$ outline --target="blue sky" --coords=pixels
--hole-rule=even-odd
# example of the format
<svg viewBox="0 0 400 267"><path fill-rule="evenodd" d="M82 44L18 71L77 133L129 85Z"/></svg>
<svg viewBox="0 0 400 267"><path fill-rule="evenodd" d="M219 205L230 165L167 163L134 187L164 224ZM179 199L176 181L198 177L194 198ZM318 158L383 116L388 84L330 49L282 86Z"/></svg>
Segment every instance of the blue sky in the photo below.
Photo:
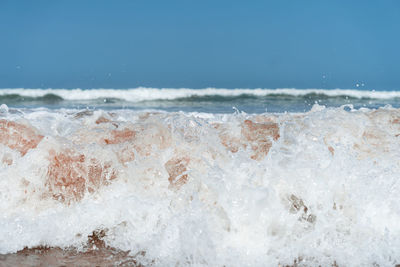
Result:
<svg viewBox="0 0 400 267"><path fill-rule="evenodd" d="M0 88L24 87L29 88L129 88L141 86L154 87L179 87L202 88L207 87L240 88L280 88L285 87L308 88L357 88L356 84L365 85L358 88L371 89L400 90L400 1L329 1L325 0L305 1L243 1L206 0L198 1L185 0L179 1L110 1L61 1L17 1L1 0L0 5Z"/></svg>

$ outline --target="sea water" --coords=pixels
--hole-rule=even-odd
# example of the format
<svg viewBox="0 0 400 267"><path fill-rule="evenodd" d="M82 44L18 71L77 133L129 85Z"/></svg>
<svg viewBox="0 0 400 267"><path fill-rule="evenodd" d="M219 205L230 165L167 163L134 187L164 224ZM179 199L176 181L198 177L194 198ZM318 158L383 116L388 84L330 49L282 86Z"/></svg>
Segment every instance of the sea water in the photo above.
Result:
<svg viewBox="0 0 400 267"><path fill-rule="evenodd" d="M127 252L124 257L133 257L135 264L158 266L280 266L297 264L301 266L394 266L400 263L400 181L400 125L399 92L382 92L349 90L241 89L236 90L218 89L161 89L140 88L127 90L0 89L0 141L0 254L7 255L28 248L46 247L82 251L88 250L88 241L96 232L104 245L115 250ZM125 258L119 259L111 264L120 265Z"/></svg>
<svg viewBox="0 0 400 267"><path fill-rule="evenodd" d="M133 89L23 89L0 89L0 103L5 103L9 106L24 108L30 108L45 107L50 109L65 108L83 109L87 108L106 109L124 109L139 110L152 109L168 111L202 112L213 113L232 113L234 108L247 113L284 112L304 112L310 110L315 103L329 107L337 107L347 104L351 104L357 109L362 107L377 108L389 104L395 107L400 107L400 91L376 91L331 89L333 90L315 89L217 89L213 88L199 89L188 89L184 88L176 89L137 88Z"/></svg>

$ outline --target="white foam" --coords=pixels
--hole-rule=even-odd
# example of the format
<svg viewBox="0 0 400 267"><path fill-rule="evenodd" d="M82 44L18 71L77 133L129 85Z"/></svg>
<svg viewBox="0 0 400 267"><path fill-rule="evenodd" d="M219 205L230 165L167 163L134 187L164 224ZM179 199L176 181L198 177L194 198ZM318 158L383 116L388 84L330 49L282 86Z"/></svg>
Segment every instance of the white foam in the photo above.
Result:
<svg viewBox="0 0 400 267"><path fill-rule="evenodd" d="M292 96L303 96L309 94L321 94L333 97L338 96L345 96L357 98L386 99L390 99L400 97L400 91L378 91L339 89L296 89L292 88L284 89L228 89L216 88L194 89L181 88L177 89L167 88L148 88L141 87L130 89L26 89L22 88L4 89L0 89L0 95L5 95L16 94L28 97L40 97L50 93L61 97L66 100L87 100L107 98L117 98L132 102L148 101L153 100L171 100L179 98L184 98L194 96L226 96L224 97L245 95L264 96L276 94L282 94Z"/></svg>
<svg viewBox="0 0 400 267"><path fill-rule="evenodd" d="M251 159L251 147L242 148L236 153L229 152L223 145L213 123L221 123L232 136L240 136L243 119L258 119L243 113L228 115L201 115L181 113L164 113L151 115L146 119L139 119L144 113L116 110L112 116L100 110L82 117L65 111L36 111L22 115L15 113L6 115L8 120L21 120L21 116L45 136L36 149L32 149L23 157L8 147L0 144L0 159L8 152L15 162L10 166L2 165L0 169L0 253L10 253L27 247L43 245L65 247L71 246L82 247L91 233L97 229L107 229L105 240L108 245L135 253L146 250L141 262L158 266L192 265L201 266L274 266L292 264L294 259L301 257L305 265L318 266L329 266L335 261L340 266L391 266L400 263L400 206L399 202L400 144L400 110L387 108L376 111L366 109L347 111L343 108L324 108L316 105L308 114L263 114L278 123L280 138L274 142L267 156L260 161ZM46 183L50 149L70 148L100 160L109 158L119 171L118 178L94 193L87 193L83 199L70 205L63 204L49 196ZM149 128L146 137L156 145L158 129L166 129L171 135L171 147L160 150L154 144L152 157L139 157L125 166L115 161L113 148L97 145L94 141L104 129L94 123L99 116L108 116L120 124L119 129L133 124ZM178 190L169 189L168 174L163 164L175 154L191 156L188 182Z"/></svg>

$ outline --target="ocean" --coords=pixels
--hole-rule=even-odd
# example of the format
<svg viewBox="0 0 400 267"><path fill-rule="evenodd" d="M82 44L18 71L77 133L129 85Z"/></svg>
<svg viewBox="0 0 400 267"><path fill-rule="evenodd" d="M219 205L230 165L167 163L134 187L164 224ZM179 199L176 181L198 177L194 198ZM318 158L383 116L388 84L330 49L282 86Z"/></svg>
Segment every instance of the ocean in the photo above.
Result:
<svg viewBox="0 0 400 267"><path fill-rule="evenodd" d="M220 89L213 88L199 89L188 89L184 88L176 89L139 88L131 89L25 89L0 89L0 102L16 108L35 108L44 107L50 109L70 108L77 109L99 109L110 110L114 109L145 110L161 110L171 112L182 111L186 112L231 113L236 109L250 114L255 113L278 112L305 112L310 110L314 104L323 105L327 107L338 107L348 104L357 109L362 108L378 108L387 105L394 107L400 107L400 91L381 91L330 89Z"/></svg>
<svg viewBox="0 0 400 267"><path fill-rule="evenodd" d="M400 263L400 181L400 91L389 91L306 89L172 89L136 88L127 89L0 89L0 224L0 264L11 265L23 262L27 265L134 266L395 266Z"/></svg>

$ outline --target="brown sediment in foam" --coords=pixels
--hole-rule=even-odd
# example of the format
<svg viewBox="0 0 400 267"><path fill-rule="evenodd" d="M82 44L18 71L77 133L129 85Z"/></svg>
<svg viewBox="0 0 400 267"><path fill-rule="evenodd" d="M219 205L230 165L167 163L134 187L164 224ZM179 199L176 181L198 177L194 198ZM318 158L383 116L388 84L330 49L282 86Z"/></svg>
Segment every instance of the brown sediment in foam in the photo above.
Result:
<svg viewBox="0 0 400 267"><path fill-rule="evenodd" d="M248 142L254 152L250 157L255 160L260 160L265 157L268 153L272 145L272 141L276 141L280 138L278 124L273 122L259 123L255 123L250 120L245 120L242 126L242 135Z"/></svg>
<svg viewBox="0 0 400 267"><path fill-rule="evenodd" d="M106 123L111 122L111 120L102 116L101 116L94 122L97 124Z"/></svg>
<svg viewBox="0 0 400 267"><path fill-rule="evenodd" d="M295 214L299 213L300 217L299 218L300 221L305 221L309 223L314 224L317 218L314 214L310 213L310 209L308 207L301 198L300 198L293 194L291 194L287 199L290 204L289 205L289 212L293 214Z"/></svg>
<svg viewBox="0 0 400 267"><path fill-rule="evenodd" d="M135 139L136 135L136 131L131 130L131 129L126 128L122 130L115 130L111 131L110 136L109 138L105 138L104 141L107 144L117 144L125 142L133 141Z"/></svg>
<svg viewBox="0 0 400 267"><path fill-rule="evenodd" d="M110 162L101 162L94 158L88 158L83 154L77 153L70 149L68 149L58 152L52 150L49 154L50 163L48 167L46 185L49 191L55 199L68 204L73 201L78 201L82 199L87 191L92 193L104 185L107 185L109 182L117 177L117 173L115 169L113 169Z"/></svg>
<svg viewBox="0 0 400 267"><path fill-rule="evenodd" d="M2 160L2 163L8 165L12 165L13 161L12 156L8 153L7 153L3 156Z"/></svg>
<svg viewBox="0 0 400 267"><path fill-rule="evenodd" d="M120 127L119 126L117 122L113 121L110 119L103 116L100 116L95 122L97 125L102 124L106 124L110 123L111 124L116 128Z"/></svg>
<svg viewBox="0 0 400 267"><path fill-rule="evenodd" d="M143 113L139 115L139 119L144 120L148 119L149 118L154 115L158 115L162 113L158 112L146 112L144 113Z"/></svg>
<svg viewBox="0 0 400 267"><path fill-rule="evenodd" d="M118 161L124 165L125 167L127 163L135 160L135 155L134 150L132 146L127 146L129 147L123 147L122 149L118 150L116 154L117 154Z"/></svg>
<svg viewBox="0 0 400 267"><path fill-rule="evenodd" d="M142 157L148 157L154 154L154 147L160 150L164 150L172 145L171 140L172 138L170 132L166 128L161 125L157 125L150 123L139 123L141 124L132 125L131 128L126 128L122 130L113 130L105 135L107 136L103 138L105 146L115 146L114 150L120 163L125 164L134 160L139 156Z"/></svg>
<svg viewBox="0 0 400 267"><path fill-rule="evenodd" d="M31 149L37 148L37 146L43 138L43 136L39 134L36 129L30 126L20 123L18 123L2 119L0 121L0 143L7 146L11 149L16 150L23 156Z"/></svg>
<svg viewBox="0 0 400 267"><path fill-rule="evenodd" d="M400 110L376 110L366 114L369 119L369 124L364 128L361 136L359 136L359 141L354 144L353 148L361 153L360 156L362 158L376 154L376 152L388 152L393 148L392 144L400 134Z"/></svg>
<svg viewBox="0 0 400 267"><path fill-rule="evenodd" d="M238 152L240 145L241 147L240 141L240 137L234 136L228 131L227 127L226 127L221 124L214 124L213 127L218 131L218 135L220 139L221 144L225 147L231 152L234 153Z"/></svg>
<svg viewBox="0 0 400 267"><path fill-rule="evenodd" d="M169 175L168 181L169 181L171 187L178 189L188 181L187 167L189 163L190 159L187 157L178 157L180 158L175 158L171 159L164 164L165 168L167 171Z"/></svg>
<svg viewBox="0 0 400 267"><path fill-rule="evenodd" d="M102 159L98 159L88 155L84 152L80 153L71 149L64 149L59 151L53 150L49 151L49 162L45 184L51 196L55 199L66 204L79 201L84 197L86 193L94 193L103 186L107 185L118 176L114 164L118 163ZM139 157L147 157L154 156L159 150L163 150L172 146L172 138L170 132L164 127L150 123L142 123L121 129L107 130L97 135L93 140L104 149L110 147L112 155L123 165L119 167L127 167L127 163L132 161ZM188 174L186 174L189 157L179 157L176 155L164 165L169 175L169 180L171 187L177 189L187 182L188 178ZM86 136L78 136L78 145L82 140L86 140Z"/></svg>
<svg viewBox="0 0 400 267"><path fill-rule="evenodd" d="M332 156L333 156L335 151L333 147L332 146L328 146L328 149Z"/></svg>
<svg viewBox="0 0 400 267"><path fill-rule="evenodd" d="M253 152L250 156L251 159L259 161L267 155L269 151L272 146L272 142L276 141L280 138L279 129L279 125L270 118L264 118L261 116L257 116L255 119L260 122L254 122L248 119L243 122L240 127L241 127L240 137L231 135L227 130L219 124L214 125L214 127L219 133L219 137L221 141L221 144L225 146L230 152L234 153L238 152L240 147L245 148L250 147Z"/></svg>
<svg viewBox="0 0 400 267"><path fill-rule="evenodd" d="M71 148L57 151L53 149L49 151L47 172L45 185L48 191L53 198L64 203L69 204L74 201L80 201L88 193L93 193L103 186L107 185L118 176L111 160L98 159L88 155L84 152L80 153ZM76 145L84 145L89 139L103 149L109 146L114 157L125 167L127 163L137 158L154 156L160 151L174 146L172 131L168 127L144 118L140 123L127 125L118 129L109 118L101 116L94 123L93 131L76 133L71 138ZM251 120L246 120L238 126L238 136L231 136L227 130L223 131L224 126L214 126L218 131L222 143L230 152L235 153L241 148L249 148L254 152L250 155L251 159L260 160L268 154L273 142L280 138L278 124L272 119L259 116ZM24 124L0 120L0 142L25 155L29 149L34 149L43 138L35 129ZM184 149L180 153L176 151L163 166L168 174L169 188L178 189L189 181L188 166L190 162L196 161L196 157L190 156ZM12 158L3 157L3 164L12 164ZM115 126L110 129L111 124Z"/></svg>
<svg viewBox="0 0 400 267"><path fill-rule="evenodd" d="M358 142L353 145L354 149L359 152L359 158L364 158L373 156L379 152L387 152L391 149L390 138L392 138L395 136L390 136L389 134L374 127L366 127L361 136Z"/></svg>
<svg viewBox="0 0 400 267"><path fill-rule="evenodd" d="M330 152L333 157L335 153L335 149L330 145L328 140L328 136L325 136L323 139L324 143L327 147L329 152Z"/></svg>

